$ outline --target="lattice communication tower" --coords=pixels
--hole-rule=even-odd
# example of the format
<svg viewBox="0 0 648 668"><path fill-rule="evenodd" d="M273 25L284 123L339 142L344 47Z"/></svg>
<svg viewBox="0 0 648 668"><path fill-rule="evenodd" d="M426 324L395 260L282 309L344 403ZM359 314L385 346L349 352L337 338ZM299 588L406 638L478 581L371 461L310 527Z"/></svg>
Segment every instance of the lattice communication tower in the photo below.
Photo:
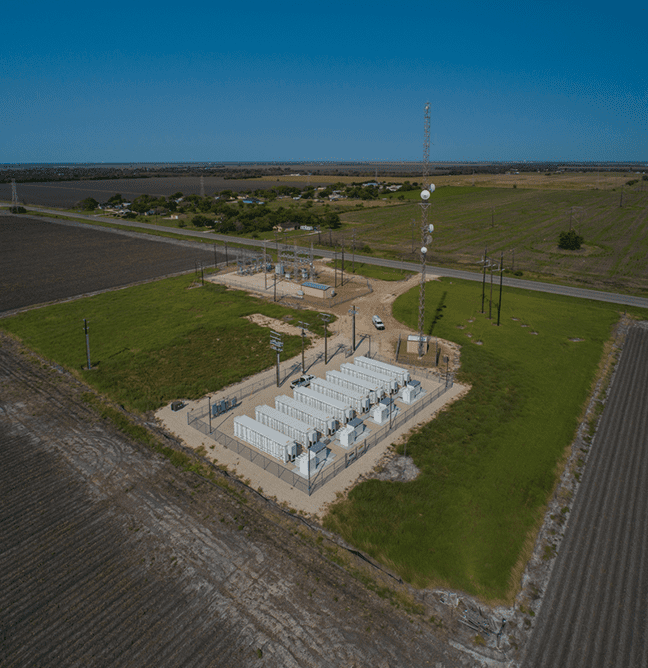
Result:
<svg viewBox="0 0 648 668"><path fill-rule="evenodd" d="M419 302L419 344L418 353L419 357L423 356L425 352L424 326L425 320L425 292L426 270L426 261L427 245L430 233L428 222L428 209L430 204L427 200L430 194L429 185L429 161L430 139L430 103L426 101L424 116L423 173L423 190L421 194L423 200L420 204L422 213L421 242L421 278Z"/></svg>

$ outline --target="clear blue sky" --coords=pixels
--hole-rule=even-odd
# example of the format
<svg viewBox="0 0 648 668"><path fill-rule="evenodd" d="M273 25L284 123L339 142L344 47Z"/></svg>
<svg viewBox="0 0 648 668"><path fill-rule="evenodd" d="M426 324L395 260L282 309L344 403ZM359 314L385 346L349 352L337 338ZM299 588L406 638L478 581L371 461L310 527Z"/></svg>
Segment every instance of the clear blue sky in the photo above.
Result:
<svg viewBox="0 0 648 668"><path fill-rule="evenodd" d="M340 160L420 160L423 154L424 102L431 101L431 160L648 160L648 0L614 3L570 1L516 2L376 2L156 3L144 1L101 3L37 2L12 2L3 7L0 52L0 163L45 162L206 161L333 159Z"/></svg>

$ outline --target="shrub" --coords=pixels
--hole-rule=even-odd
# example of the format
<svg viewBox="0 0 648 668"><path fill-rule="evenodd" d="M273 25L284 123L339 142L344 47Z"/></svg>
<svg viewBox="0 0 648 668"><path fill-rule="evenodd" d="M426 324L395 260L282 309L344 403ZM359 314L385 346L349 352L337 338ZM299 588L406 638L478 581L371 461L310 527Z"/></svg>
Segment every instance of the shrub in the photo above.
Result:
<svg viewBox="0 0 648 668"><path fill-rule="evenodd" d="M569 250L579 250L584 241L583 236L577 234L575 230L570 230L567 232L564 231L560 233L558 246L562 249Z"/></svg>

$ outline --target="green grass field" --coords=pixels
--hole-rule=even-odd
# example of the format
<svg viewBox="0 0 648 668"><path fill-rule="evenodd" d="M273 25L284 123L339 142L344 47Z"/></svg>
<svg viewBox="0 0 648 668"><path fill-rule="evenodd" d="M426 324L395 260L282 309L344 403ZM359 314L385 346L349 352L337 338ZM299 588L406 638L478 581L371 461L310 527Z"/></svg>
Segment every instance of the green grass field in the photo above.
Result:
<svg viewBox="0 0 648 668"><path fill-rule="evenodd" d="M251 323L244 316L259 313L276 318L292 317L293 321L312 321L311 331L323 335L322 324L313 313L294 310L210 283L192 288L193 276L182 276L31 311L2 320L2 328L20 337L27 346L62 365L81 373L86 382L127 408L142 412L155 409L174 399L184 398L195 399L271 367L276 362L276 355L270 347L269 330ZM301 352L301 337L284 335L284 360ZM92 371L82 370L86 364L83 318L89 323Z"/></svg>
<svg viewBox="0 0 648 668"><path fill-rule="evenodd" d="M504 267L524 271L524 277L559 282L567 282L638 294L648 292L648 193L642 182L625 190L554 190L458 186L438 188L430 199L428 219L436 227L428 254L428 263L476 270L486 247L491 258L499 260L503 253ZM418 260L421 214L417 193L408 192L406 202L371 210L358 210L341 214L344 241L348 248L353 230L361 243L369 243L376 255L403 260ZM569 229L570 225L585 237L585 247L580 251L561 251L557 247L559 233Z"/></svg>
<svg viewBox="0 0 648 668"><path fill-rule="evenodd" d="M439 304L444 315L433 326L432 334L462 344L459 381L473 386L468 395L412 436L406 447L422 474L413 482L401 483L372 480L353 488L347 499L334 504L324 523L357 547L396 570L406 580L418 586L445 585L490 599L511 601L518 584L511 576L521 557L527 536L537 525L556 479L556 466L573 437L605 344L619 315L613 305L507 289L503 299L503 320L499 329L481 313L481 285L446 279L428 284L426 302L430 318ZM394 316L416 330L418 309L418 287L399 298L394 305Z"/></svg>

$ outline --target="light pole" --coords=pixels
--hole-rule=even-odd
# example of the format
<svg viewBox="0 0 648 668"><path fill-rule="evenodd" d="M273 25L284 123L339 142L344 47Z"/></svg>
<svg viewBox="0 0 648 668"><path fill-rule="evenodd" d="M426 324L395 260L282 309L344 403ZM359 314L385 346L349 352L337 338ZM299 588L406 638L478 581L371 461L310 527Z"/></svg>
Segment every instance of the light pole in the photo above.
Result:
<svg viewBox="0 0 648 668"><path fill-rule="evenodd" d="M277 387L281 386L280 385L280 354L283 349L282 334L272 331L271 332L271 338L270 345L272 349L276 351L277 355L276 365L277 365L276 371L276 375Z"/></svg>
<svg viewBox="0 0 648 668"><path fill-rule="evenodd" d="M306 371L305 366L305 356L304 352L305 340L305 331L307 331L310 323L305 323L299 320L298 325L301 326L302 348L302 374L305 374Z"/></svg>
<svg viewBox="0 0 648 668"><path fill-rule="evenodd" d="M319 318L323 321L325 330L325 366L328 362L327 353L327 325L332 316L326 313L319 313Z"/></svg>
<svg viewBox="0 0 648 668"><path fill-rule="evenodd" d="M353 307L347 312L352 315L352 349L355 353L356 345L356 336L355 321L355 317L358 312L355 308L355 306L351 306Z"/></svg>

